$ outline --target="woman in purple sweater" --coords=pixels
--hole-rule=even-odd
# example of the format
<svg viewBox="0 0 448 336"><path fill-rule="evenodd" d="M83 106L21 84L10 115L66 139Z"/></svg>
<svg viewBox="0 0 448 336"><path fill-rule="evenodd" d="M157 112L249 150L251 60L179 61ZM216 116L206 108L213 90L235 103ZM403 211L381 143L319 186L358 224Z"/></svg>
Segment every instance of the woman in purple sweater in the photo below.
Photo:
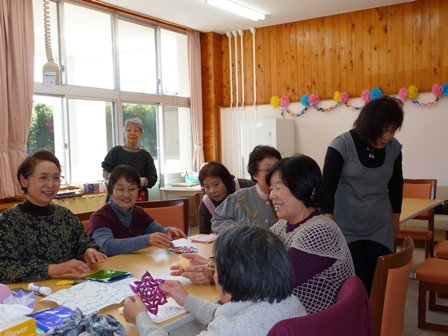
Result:
<svg viewBox="0 0 448 336"><path fill-rule="evenodd" d="M109 256L120 254L129 253L151 246L156 246L160 248L170 245L172 237L183 238L188 238L182 230L172 227L165 228L146 213L144 209L136 205L138 194L141 186L140 181L140 176L132 166L120 165L113 169L109 178L108 189L108 196L110 196L110 201L92 215L89 220L88 232L102 249L105 254Z"/></svg>
<svg viewBox="0 0 448 336"><path fill-rule="evenodd" d="M282 219L269 229L280 237L288 248L288 253L293 264L295 276L294 285L294 293L302 303L309 314L313 314L331 306L336 301L337 295L344 281L355 274L351 255L344 236L336 223L322 213L319 209L325 197L322 175L319 167L313 159L304 154L279 160L271 169L266 178L271 190L270 194L277 216Z"/></svg>

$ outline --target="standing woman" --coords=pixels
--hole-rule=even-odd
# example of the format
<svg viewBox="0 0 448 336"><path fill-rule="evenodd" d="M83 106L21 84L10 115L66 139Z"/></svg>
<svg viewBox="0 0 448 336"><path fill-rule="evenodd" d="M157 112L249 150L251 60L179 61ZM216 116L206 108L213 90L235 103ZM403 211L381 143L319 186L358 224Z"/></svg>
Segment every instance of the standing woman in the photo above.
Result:
<svg viewBox="0 0 448 336"><path fill-rule="evenodd" d="M383 96L369 102L361 111L351 130L333 139L327 151L323 171L324 182L331 197L322 210L339 225L347 240L354 262L356 275L360 276L369 294L372 283L377 260L379 256L389 254L394 250L394 239L397 235L399 228L399 219L401 211L403 182L401 145L394 137L397 130L401 128L404 116L401 101L391 96Z"/></svg>
<svg viewBox="0 0 448 336"><path fill-rule="evenodd" d="M204 164L199 173L199 179L201 186L205 193L199 206L198 211L199 234L211 234L211 220L215 209L226 199L229 194L232 194L239 189L249 187L255 185L251 180L239 179L231 175L227 168L221 163L215 161L211 161L205 164Z"/></svg>
<svg viewBox="0 0 448 336"><path fill-rule="evenodd" d="M103 178L109 180L112 169L119 165L130 165L135 168L140 176L140 180L143 193L144 191L144 200L148 200L148 192L146 188L150 188L154 186L157 181L157 173L153 158L149 152L139 147L138 143L142 136L143 132L143 125L140 119L136 118L127 119L124 125L126 143L122 147L121 145L113 147L106 156L102 163L103 173Z"/></svg>

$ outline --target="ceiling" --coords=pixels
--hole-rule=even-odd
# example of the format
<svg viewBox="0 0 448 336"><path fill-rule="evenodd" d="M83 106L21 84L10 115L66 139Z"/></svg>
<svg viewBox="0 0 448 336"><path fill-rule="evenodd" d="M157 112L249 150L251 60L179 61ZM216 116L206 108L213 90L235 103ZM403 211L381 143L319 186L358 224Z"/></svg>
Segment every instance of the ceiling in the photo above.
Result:
<svg viewBox="0 0 448 336"><path fill-rule="evenodd" d="M206 3L202 0L101 0L100 2L111 4L185 27L204 32L214 32L222 34L240 29L246 30L252 27L258 28L330 15L356 11L372 8L409 2L415 0L233 0L239 3L258 11L266 15L266 19L262 21L253 21L228 12Z"/></svg>

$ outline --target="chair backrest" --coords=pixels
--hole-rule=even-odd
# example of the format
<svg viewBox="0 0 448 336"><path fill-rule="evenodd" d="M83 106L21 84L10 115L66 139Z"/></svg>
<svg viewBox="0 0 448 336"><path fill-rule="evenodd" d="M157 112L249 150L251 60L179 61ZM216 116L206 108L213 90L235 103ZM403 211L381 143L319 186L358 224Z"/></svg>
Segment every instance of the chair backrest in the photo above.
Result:
<svg viewBox="0 0 448 336"><path fill-rule="evenodd" d="M412 198L435 199L436 197L437 179L404 179L403 192L403 197L408 198ZM433 208L415 217L415 219L430 220L434 221L434 208Z"/></svg>
<svg viewBox="0 0 448 336"><path fill-rule="evenodd" d="M389 255L379 256L376 268L370 295L370 302L377 335L402 335L404 323L404 316L406 296L410 271L412 263L414 243L411 237L407 235L403 240L401 251Z"/></svg>
<svg viewBox="0 0 448 336"><path fill-rule="evenodd" d="M194 195L196 211L197 211L204 195L206 194L203 193L195 193Z"/></svg>
<svg viewBox="0 0 448 336"><path fill-rule="evenodd" d="M161 200L141 202L136 203L136 205L141 207L153 218L162 225L166 227L171 226L176 227L183 230L186 235L189 236L189 200L185 198L186 199L179 199Z"/></svg>
<svg viewBox="0 0 448 336"><path fill-rule="evenodd" d="M86 232L88 232L88 227L90 216L96 211L88 211L90 212L86 212L75 214L82 223Z"/></svg>
<svg viewBox="0 0 448 336"><path fill-rule="evenodd" d="M358 277L354 276L347 279L343 284L338 295L336 303L332 306L317 313L310 315L282 320L279 322L269 331L268 336L302 335L325 336L375 336L374 326L368 296L365 287L361 280Z"/></svg>

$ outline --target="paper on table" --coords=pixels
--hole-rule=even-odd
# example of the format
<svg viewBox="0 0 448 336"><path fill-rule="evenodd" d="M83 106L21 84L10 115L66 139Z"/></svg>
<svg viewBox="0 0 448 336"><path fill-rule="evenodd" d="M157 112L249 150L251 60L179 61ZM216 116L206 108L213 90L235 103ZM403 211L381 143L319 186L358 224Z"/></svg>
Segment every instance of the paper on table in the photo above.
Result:
<svg viewBox="0 0 448 336"><path fill-rule="evenodd" d="M195 237L191 238L192 243L193 242L210 243L216 240L217 235L212 233L212 234L207 235L205 236Z"/></svg>
<svg viewBox="0 0 448 336"><path fill-rule="evenodd" d="M158 311L157 315L154 315L148 312L149 315L154 323L160 323L186 312L186 311L183 307L179 306L173 298L167 298L167 303L163 305L158 307ZM123 314L123 307L119 307L119 313Z"/></svg>
<svg viewBox="0 0 448 336"><path fill-rule="evenodd" d="M93 281L85 282L74 286L69 289L57 291L43 299L44 300L54 301L61 305L66 306L74 310L78 308L85 314L89 314L95 311L110 305L119 303L129 296L134 295L128 284L137 280L134 278L129 278L111 283L101 283Z"/></svg>

